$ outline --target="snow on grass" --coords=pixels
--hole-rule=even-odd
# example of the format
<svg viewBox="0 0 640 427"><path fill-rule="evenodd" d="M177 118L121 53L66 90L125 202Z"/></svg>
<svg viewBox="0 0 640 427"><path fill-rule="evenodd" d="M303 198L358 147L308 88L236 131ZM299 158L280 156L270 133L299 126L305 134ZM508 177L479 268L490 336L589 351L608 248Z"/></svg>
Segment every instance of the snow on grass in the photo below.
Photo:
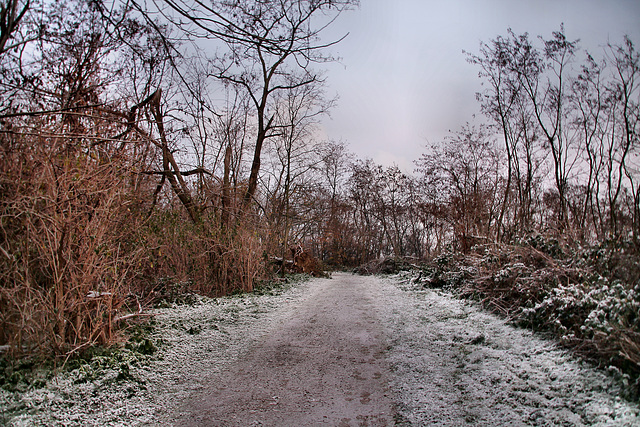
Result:
<svg viewBox="0 0 640 427"><path fill-rule="evenodd" d="M398 418L410 425L460 425L461 421L479 425L520 425L553 426L557 425L640 426L639 406L619 398L621 387L611 376L580 361L550 341L542 339L526 330L519 329L469 303L455 299L446 293L413 286L409 276L401 274L392 280L393 287L380 286L381 297L388 302L381 310L381 319L387 326L390 339L389 360L393 370L392 389L396 390L400 402Z"/></svg>
<svg viewBox="0 0 640 427"><path fill-rule="evenodd" d="M195 304L179 305L153 310L152 331L147 336L158 351L149 356L125 348L104 356L94 356L90 361L72 369L61 370L41 387L33 387L25 391L10 391L0 388L0 425L16 426L115 426L170 425L173 408L192 391L202 386L208 375L220 371L277 323L278 309L288 305L303 295L305 283L262 295L250 294L214 299L196 297Z"/></svg>
<svg viewBox="0 0 640 427"><path fill-rule="evenodd" d="M284 318L293 305L305 297L306 283L300 283L274 294L258 295L252 294L209 300L193 306L174 307L160 311L157 320L159 324L156 340L162 340L162 359L155 362L147 376L158 393L155 400L156 408L156 418L152 424L171 425L180 408L180 402L184 401L190 394L210 384L209 377L221 371L250 348L252 344L259 340Z"/></svg>

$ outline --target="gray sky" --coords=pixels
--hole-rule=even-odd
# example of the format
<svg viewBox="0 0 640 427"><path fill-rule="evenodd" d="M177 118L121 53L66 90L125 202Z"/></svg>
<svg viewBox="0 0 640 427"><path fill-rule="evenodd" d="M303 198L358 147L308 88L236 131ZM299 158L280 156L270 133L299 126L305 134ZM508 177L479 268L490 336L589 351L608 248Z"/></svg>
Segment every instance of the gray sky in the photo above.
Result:
<svg viewBox="0 0 640 427"><path fill-rule="evenodd" d="M327 39L349 32L349 37L331 50L343 60L328 67L329 95L337 93L340 98L337 106L323 123L326 136L333 140L344 140L359 158L371 158L384 165L396 164L409 173L413 170L413 160L418 159L426 144L438 142L452 130L458 130L466 121L473 122L473 114L480 112L474 95L480 88L477 66L467 63L462 50L478 53L480 41L487 42L499 35L506 35L509 27L519 34L528 32L532 39L540 35L547 38L564 23L565 33L570 40L581 39L580 47L598 56L607 42L620 43L624 34L628 34L640 50L640 0L361 0L361 8L342 14L327 33Z"/></svg>

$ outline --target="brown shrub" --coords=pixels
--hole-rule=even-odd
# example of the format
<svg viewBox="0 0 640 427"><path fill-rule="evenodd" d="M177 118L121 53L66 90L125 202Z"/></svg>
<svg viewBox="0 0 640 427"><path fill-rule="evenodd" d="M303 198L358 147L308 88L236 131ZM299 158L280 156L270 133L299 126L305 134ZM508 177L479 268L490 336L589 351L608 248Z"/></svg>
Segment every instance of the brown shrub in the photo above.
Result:
<svg viewBox="0 0 640 427"><path fill-rule="evenodd" d="M7 345L16 353L68 354L91 345L112 342L115 338L115 324L129 291L129 279L139 253L128 243L128 237L136 222L128 209L135 201L128 190L130 165L126 156L108 143L100 144L82 138L66 137L55 122L48 128L48 121L42 120L35 137L27 130L2 134L0 148L0 303L0 344Z"/></svg>
<svg viewBox="0 0 640 427"><path fill-rule="evenodd" d="M293 272L309 274L315 277L325 277L326 275L320 263L310 252L305 250L301 245L290 246L293 262Z"/></svg>
<svg viewBox="0 0 640 427"><path fill-rule="evenodd" d="M157 296L166 292L165 287L181 283L182 292L189 292L210 296L227 295L236 292L252 292L256 283L265 277L266 270L263 244L259 227L247 221L240 220L232 229L226 230L220 226L220 220L215 216L203 217L203 222L195 224L188 219L181 208L160 210L153 215L147 225L139 230L137 241L145 256L139 272L140 294L148 294L151 290Z"/></svg>

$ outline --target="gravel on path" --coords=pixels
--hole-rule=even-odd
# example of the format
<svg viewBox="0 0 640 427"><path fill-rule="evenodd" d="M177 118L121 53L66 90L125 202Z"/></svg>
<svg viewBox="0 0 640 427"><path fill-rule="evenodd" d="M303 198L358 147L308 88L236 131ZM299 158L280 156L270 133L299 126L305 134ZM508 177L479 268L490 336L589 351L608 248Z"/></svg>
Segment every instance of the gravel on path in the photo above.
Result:
<svg viewBox="0 0 640 427"><path fill-rule="evenodd" d="M377 313L381 301L371 298L370 285L359 277L348 275L338 275L333 279L320 279L309 284L307 294L301 302L284 309L288 314L244 355L223 372L210 376L201 390L197 390L185 403L177 424L187 426L225 425L234 426L302 426L317 425L346 426L353 425L382 426L393 425L393 399L388 388L389 368L385 359L386 341Z"/></svg>

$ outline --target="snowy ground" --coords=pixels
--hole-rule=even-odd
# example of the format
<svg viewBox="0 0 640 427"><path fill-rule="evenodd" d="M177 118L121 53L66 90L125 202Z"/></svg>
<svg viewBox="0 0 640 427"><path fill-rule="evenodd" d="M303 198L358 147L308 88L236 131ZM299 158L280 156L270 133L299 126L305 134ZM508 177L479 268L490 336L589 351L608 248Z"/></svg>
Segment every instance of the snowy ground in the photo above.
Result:
<svg viewBox="0 0 640 427"><path fill-rule="evenodd" d="M392 371L389 376L397 401L397 423L404 425L614 425L627 426L640 425L639 407L618 397L619 388L611 377L576 360L550 342L518 329L468 303L456 300L444 293L415 287L406 275L392 278L363 277L373 300L377 301L377 316L385 327L388 339L388 360ZM159 349L152 357L125 350L118 358L109 357L97 358L90 364L57 375L43 387L20 393L0 392L0 422L12 426L103 426L168 425L172 409L204 384L205 372L222 371L270 331L288 318L307 298L317 280L293 286L274 295L248 295L217 299L199 299L197 303L156 310L152 340ZM341 280L338 273L333 280Z"/></svg>
<svg viewBox="0 0 640 427"><path fill-rule="evenodd" d="M249 294L215 299L197 297L197 303L190 305L179 305L153 310L153 330L150 339L159 350L149 357L125 350L120 361L106 357L71 371L59 374L44 387L31 390L25 393L9 393L0 388L0 422L10 426L116 426L157 425L168 410L190 394L191 390L198 388L205 368L209 371L223 369L241 354L275 322L281 309L298 300L304 293L307 284L301 283L270 295Z"/></svg>
<svg viewBox="0 0 640 427"><path fill-rule="evenodd" d="M498 318L468 303L451 298L449 294L414 286L409 277L396 276L393 287L380 287L385 299L394 303L385 306L380 319L388 326L391 339L389 359L394 371L392 386L399 394L399 416L411 425L503 425L566 426L597 425L640 426L639 407L618 397L619 387L610 376L579 361L549 341L540 338L528 331L514 328Z"/></svg>

